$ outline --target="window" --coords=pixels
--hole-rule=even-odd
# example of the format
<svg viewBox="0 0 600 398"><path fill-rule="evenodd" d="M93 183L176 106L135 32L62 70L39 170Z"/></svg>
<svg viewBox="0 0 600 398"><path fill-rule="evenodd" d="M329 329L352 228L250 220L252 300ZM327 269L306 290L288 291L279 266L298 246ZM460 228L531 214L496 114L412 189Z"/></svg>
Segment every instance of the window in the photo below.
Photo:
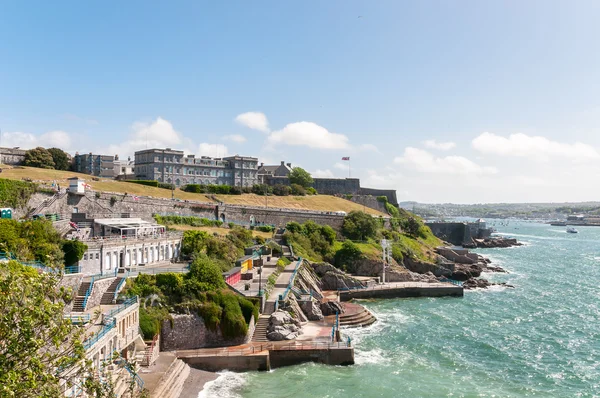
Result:
<svg viewBox="0 0 600 398"><path fill-rule="evenodd" d="M87 260L88 258L88 254L86 253L85 255L84 253L83 260Z"/></svg>
<svg viewBox="0 0 600 398"><path fill-rule="evenodd" d="M99 258L99 253L96 253L95 259L98 260Z"/></svg>

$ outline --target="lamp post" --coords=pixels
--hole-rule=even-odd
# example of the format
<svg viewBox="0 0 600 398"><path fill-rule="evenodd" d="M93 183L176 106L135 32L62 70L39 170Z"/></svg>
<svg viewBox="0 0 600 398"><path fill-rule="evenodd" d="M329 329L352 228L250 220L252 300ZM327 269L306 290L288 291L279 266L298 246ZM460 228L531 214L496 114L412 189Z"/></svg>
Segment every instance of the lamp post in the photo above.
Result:
<svg viewBox="0 0 600 398"><path fill-rule="evenodd" d="M259 287L258 296L261 297L262 297L262 261L258 269L259 279ZM261 258L260 254L257 249L254 252L254 255L258 255L260 259Z"/></svg>

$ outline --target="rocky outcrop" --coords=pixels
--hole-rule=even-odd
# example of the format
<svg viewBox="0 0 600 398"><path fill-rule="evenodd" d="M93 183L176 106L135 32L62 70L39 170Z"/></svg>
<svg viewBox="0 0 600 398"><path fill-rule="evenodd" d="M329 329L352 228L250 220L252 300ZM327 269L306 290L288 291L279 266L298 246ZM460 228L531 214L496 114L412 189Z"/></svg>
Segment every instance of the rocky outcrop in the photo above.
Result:
<svg viewBox="0 0 600 398"><path fill-rule="evenodd" d="M517 239L511 238L505 238L493 237L495 238L479 239L473 239L471 242L463 244L463 247L468 248L504 248L516 246L522 246L522 243L518 242Z"/></svg>
<svg viewBox="0 0 600 398"><path fill-rule="evenodd" d="M451 270L442 266L442 265L425 262L419 260L413 259L406 257L404 260L404 264L407 269L413 272L420 274L425 274L430 272L437 277L449 277L453 274Z"/></svg>
<svg viewBox="0 0 600 398"><path fill-rule="evenodd" d="M340 302L334 301L329 301L320 304L321 311L324 316L334 315L337 313L342 314L346 311L345 310L343 306Z"/></svg>
<svg viewBox="0 0 600 398"><path fill-rule="evenodd" d="M385 279L386 282L420 282L431 283L438 282L437 277L433 273L429 272L422 274L417 273L404 270L386 270L386 274Z"/></svg>
<svg viewBox="0 0 600 398"><path fill-rule="evenodd" d="M297 338L302 333L300 327L300 322L296 320L287 312L282 310L278 310L272 314L269 320L269 325L267 329L267 337L269 340L276 341L291 340Z"/></svg>
<svg viewBox="0 0 600 398"><path fill-rule="evenodd" d="M304 301L300 301L299 303L302 310L306 316L310 321L321 321L324 317L319 304L312 299Z"/></svg>
<svg viewBox="0 0 600 398"><path fill-rule="evenodd" d="M487 288L491 286L502 286L512 288L514 288L514 286L504 283L493 283L481 278L478 279L474 278L470 278L470 279L464 282L463 284L463 288L469 290L479 288Z"/></svg>
<svg viewBox="0 0 600 398"><path fill-rule="evenodd" d="M322 290L334 290L360 287L364 286L361 281L347 274L328 263L312 263L312 267L315 272L321 279L321 286Z"/></svg>

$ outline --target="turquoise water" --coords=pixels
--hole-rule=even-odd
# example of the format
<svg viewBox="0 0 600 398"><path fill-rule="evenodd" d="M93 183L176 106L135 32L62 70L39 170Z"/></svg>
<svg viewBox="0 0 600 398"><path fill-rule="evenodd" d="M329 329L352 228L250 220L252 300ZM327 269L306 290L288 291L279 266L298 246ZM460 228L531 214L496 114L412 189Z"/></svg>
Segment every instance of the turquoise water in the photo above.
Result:
<svg viewBox="0 0 600 398"><path fill-rule="evenodd" d="M356 344L356 365L347 367L332 367L310 364L278 369L271 372L241 374L225 373L202 393L202 397L312 397L591 397L600 396L600 228L579 227L580 234L567 234L564 227L512 222L507 226L498 228L502 232L517 238L527 246L505 249L478 250L511 274L486 274L488 280L511 283L516 289L494 288L488 290L466 291L464 298L403 299L368 301L363 302L380 320L367 329L347 329Z"/></svg>

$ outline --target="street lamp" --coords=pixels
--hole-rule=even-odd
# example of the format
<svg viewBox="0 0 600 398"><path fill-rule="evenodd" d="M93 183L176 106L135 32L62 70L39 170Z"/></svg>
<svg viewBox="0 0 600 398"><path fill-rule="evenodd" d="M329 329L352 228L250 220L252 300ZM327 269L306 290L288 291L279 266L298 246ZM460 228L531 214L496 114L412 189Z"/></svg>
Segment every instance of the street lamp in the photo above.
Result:
<svg viewBox="0 0 600 398"><path fill-rule="evenodd" d="M258 296L261 297L262 297L262 261L258 268L259 280L259 289ZM258 250L255 250L253 254L254 256L258 255L260 259L261 256Z"/></svg>

